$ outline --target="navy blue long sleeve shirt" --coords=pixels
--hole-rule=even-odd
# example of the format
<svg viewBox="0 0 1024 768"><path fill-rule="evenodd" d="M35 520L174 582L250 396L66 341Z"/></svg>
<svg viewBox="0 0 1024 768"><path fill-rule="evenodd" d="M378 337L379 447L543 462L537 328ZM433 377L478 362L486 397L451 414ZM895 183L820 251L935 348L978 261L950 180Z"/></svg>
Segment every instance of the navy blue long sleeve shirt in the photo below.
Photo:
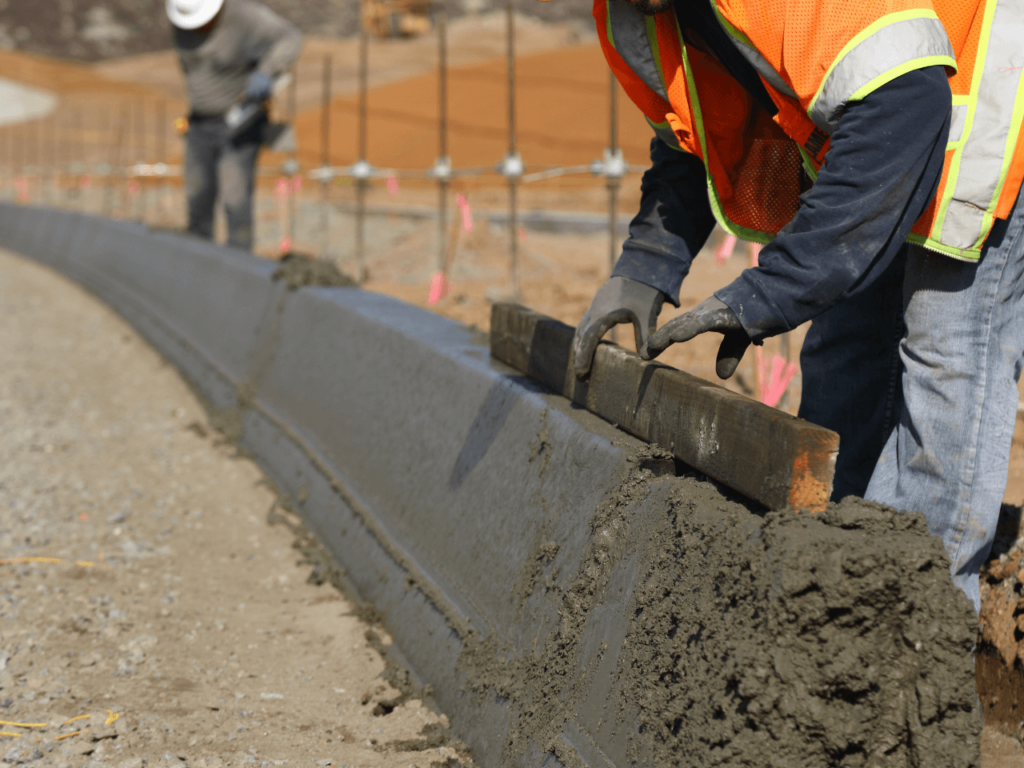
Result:
<svg viewBox="0 0 1024 768"><path fill-rule="evenodd" d="M941 176L951 116L951 93L943 67L931 67L906 73L847 107L832 138L825 162L812 188L802 196L798 214L761 253L758 265L714 294L732 309L754 341L789 331L871 285L896 258L911 228L933 197ZM703 163L694 156L671 149L655 139L651 152L653 166L643 175L641 209L630 225L630 233L613 275L632 278L661 290L677 307L679 288L695 256L714 228Z"/></svg>

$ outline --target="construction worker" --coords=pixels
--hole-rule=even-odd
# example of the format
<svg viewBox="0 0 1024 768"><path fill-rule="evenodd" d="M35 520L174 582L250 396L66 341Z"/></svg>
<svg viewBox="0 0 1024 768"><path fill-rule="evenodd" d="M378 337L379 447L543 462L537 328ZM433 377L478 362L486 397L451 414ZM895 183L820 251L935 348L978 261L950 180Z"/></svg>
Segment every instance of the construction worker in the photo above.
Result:
<svg viewBox="0 0 1024 768"><path fill-rule="evenodd" d="M1024 169L1021 141L1024 7L1019 0L658 0L594 0L594 15L605 56L621 84L655 129L651 167L643 177L641 205L611 279L598 291L577 330L574 346L577 376L586 376L599 340L616 323L632 322L641 356L653 358L669 346L710 331L723 334L716 369L721 378L731 377L747 347L813 320L801 354L803 393L799 416L837 431L841 438L833 498L855 494L905 510L921 510L951 556L953 580L979 609L978 572L991 547L1006 481L1024 351L1024 212L1016 204ZM677 305L680 284L717 221L730 233L765 244L756 267L655 331L663 301Z"/></svg>
<svg viewBox="0 0 1024 768"><path fill-rule="evenodd" d="M190 105L186 142L185 177L189 232L208 239L213 238L214 208L219 192L227 215L228 245L251 251L253 240L252 195L256 161L267 123L266 113L262 106L270 96L274 80L292 67L301 50L302 36L296 27L254 0L166 0L166 12L173 26L173 36L186 82ZM229 114L240 116L238 120L228 120Z"/></svg>

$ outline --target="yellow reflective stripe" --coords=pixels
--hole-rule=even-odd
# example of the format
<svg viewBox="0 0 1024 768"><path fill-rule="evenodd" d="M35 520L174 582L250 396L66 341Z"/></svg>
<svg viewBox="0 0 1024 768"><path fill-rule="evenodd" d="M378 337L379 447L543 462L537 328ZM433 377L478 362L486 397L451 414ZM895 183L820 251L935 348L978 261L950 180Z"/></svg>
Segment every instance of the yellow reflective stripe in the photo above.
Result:
<svg viewBox="0 0 1024 768"><path fill-rule="evenodd" d="M969 106L968 113L965 119L960 141L956 145L954 155L950 163L942 198L937 202L935 219L929 234L932 239L938 238L945 222L946 213L955 190L961 164L963 145L969 135L973 124L977 93L981 75L981 68L976 64L972 77L971 94L967 97ZM979 55L978 62L983 61L982 57L988 42L983 28L982 36L979 45ZM994 1L988 4L994 6Z"/></svg>
<svg viewBox="0 0 1024 768"><path fill-rule="evenodd" d="M907 241L914 244L936 252L959 261L968 262L977 262L980 258L981 252L980 248L975 250L969 249L961 249L945 245L935 240L916 234L911 234L907 237Z"/></svg>
<svg viewBox="0 0 1024 768"><path fill-rule="evenodd" d="M790 85L753 44L749 37L728 21L717 6L716 0L711 0L711 4L722 27L732 39L737 50L754 68L761 77L781 93L794 99L798 98L796 93Z"/></svg>
<svg viewBox="0 0 1024 768"><path fill-rule="evenodd" d="M812 156L806 151L804 147L798 144L798 148L800 152L804 168L808 174L812 181L816 181L818 176L819 172L814 163Z"/></svg>
<svg viewBox="0 0 1024 768"><path fill-rule="evenodd" d="M1021 129L1021 122L1024 117L1024 77L1018 81L1018 87L1011 119L1010 128L1005 145L1003 155L1003 160L996 188L984 216L978 239L975 243L975 247L980 249L992 226L994 217L994 212L1004 187Z"/></svg>
<svg viewBox="0 0 1024 768"><path fill-rule="evenodd" d="M861 100L877 89L900 76L909 72L931 66L956 66L955 60L948 56L929 56L911 60L889 70L873 79L849 96L848 101L857 101Z"/></svg>
<svg viewBox="0 0 1024 768"><path fill-rule="evenodd" d="M940 23L937 15L933 10L923 9L915 9L885 15L854 36L842 49L824 74L818 89L807 108L808 116L813 111L835 69L856 47L884 28L897 23L918 19L930 19ZM949 66L956 68L956 63L954 59Z"/></svg>
<svg viewBox="0 0 1024 768"><path fill-rule="evenodd" d="M996 0L987 0L972 77L970 92L967 97L969 108L964 124L960 145L955 151L948 170L942 198L937 203L935 220L929 234L932 241L938 242L945 222L946 215L955 190L959 175L964 145L972 130L977 103L977 99L984 70L984 65L990 41L991 26L997 4Z"/></svg>
<svg viewBox="0 0 1024 768"><path fill-rule="evenodd" d="M684 71L686 79L690 104L696 123L696 129L704 160L709 199L713 214L720 225L729 233L750 241L766 244L774 238L774 234L749 229L735 224L725 215L707 161L708 154L702 112L694 78L688 56L688 51L679 29L677 19L676 28L682 53Z"/></svg>
<svg viewBox="0 0 1024 768"><path fill-rule="evenodd" d="M863 30L851 39L843 48L826 71L818 90L808 106L809 113L820 96L825 84L835 68L846 56L849 52L866 39L882 28L896 22L908 20L914 18L933 18L938 20L937 14L933 11L918 9L891 14L884 16Z"/></svg>
<svg viewBox="0 0 1024 768"><path fill-rule="evenodd" d="M682 148L671 126L667 121L662 123L656 123L649 118L645 118L654 131L658 139L667 146L677 151L686 153L686 150Z"/></svg>
<svg viewBox="0 0 1024 768"><path fill-rule="evenodd" d="M721 24L733 38L750 47L756 49L749 37L729 22L719 9L717 4L717 0L712 0L711 4Z"/></svg>

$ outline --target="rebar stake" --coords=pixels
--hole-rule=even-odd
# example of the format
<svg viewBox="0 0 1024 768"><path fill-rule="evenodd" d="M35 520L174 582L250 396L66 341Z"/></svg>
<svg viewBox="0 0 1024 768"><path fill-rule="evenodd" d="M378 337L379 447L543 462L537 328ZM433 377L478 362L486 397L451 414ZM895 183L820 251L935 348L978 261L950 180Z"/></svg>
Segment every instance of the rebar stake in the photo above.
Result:
<svg viewBox="0 0 1024 768"><path fill-rule="evenodd" d="M331 89L332 59L328 53L324 58L323 75L321 122L321 204L320 229L321 233L320 258L326 258L328 254L330 213L329 206L329 188L332 176L330 161L330 111Z"/></svg>
<svg viewBox="0 0 1024 768"><path fill-rule="evenodd" d="M357 168L369 170L367 159L368 147L368 61L369 31L366 26L365 18L361 16L359 56L358 149ZM366 174L358 174L356 178L356 194L357 198L355 243L356 269L356 281L360 286L366 281L365 252L365 229L366 197L368 185L368 178Z"/></svg>

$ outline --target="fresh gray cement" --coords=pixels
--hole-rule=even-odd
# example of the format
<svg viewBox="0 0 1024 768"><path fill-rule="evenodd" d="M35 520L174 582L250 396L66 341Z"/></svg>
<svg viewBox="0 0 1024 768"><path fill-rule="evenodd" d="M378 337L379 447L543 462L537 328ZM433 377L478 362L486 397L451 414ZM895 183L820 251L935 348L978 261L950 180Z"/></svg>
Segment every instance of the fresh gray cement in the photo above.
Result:
<svg viewBox="0 0 1024 768"><path fill-rule="evenodd" d="M980 726L970 654L976 627L970 607L948 578L946 556L922 519L851 499L816 516L765 512L490 359L485 341L463 326L391 299L350 288L290 288L272 277L277 265L203 243L68 213L0 206L0 243L68 273L113 306L182 371L336 558L349 588L377 609L395 639L394 655L424 684L483 766L950 766L978 766Z"/></svg>

